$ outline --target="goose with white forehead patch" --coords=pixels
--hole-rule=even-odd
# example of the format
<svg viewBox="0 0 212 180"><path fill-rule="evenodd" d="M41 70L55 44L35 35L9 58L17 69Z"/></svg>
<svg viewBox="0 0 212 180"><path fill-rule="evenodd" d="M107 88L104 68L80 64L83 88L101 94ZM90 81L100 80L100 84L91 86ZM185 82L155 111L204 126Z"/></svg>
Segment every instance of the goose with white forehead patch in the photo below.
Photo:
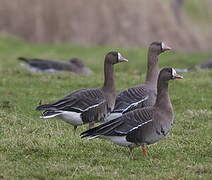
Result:
<svg viewBox="0 0 212 180"><path fill-rule="evenodd" d="M171 50L171 48L164 43L162 42L153 42L149 47L148 53L147 66L147 71L145 83L142 85L130 88L120 92L116 98L115 107L113 111L107 119L107 120L111 120L115 118L119 117L123 114L132 110L134 110L138 108L141 108L153 105L155 103L157 90L156 91L157 85L157 80L159 72L158 60L158 56L162 53L166 51Z"/></svg>
<svg viewBox="0 0 212 180"><path fill-rule="evenodd" d="M86 137L90 139L97 138L103 138L111 141L116 144L128 147L132 150L135 146L142 146L142 150L145 156L147 155L146 145L155 143L165 136L171 129L173 122L173 110L171 102L169 97L168 90L168 84L169 80L176 79L182 79L183 77L177 74L173 68L165 68L160 71L158 79L157 88L157 96L155 104L153 106L137 109L124 114L120 117L107 122L99 126L81 133L82 138Z"/></svg>
<svg viewBox="0 0 212 180"><path fill-rule="evenodd" d="M18 60L25 62L24 66L30 71L33 72L51 72L68 71L73 72L77 74L89 75L93 72L88 68L86 67L81 59L77 58L73 58L68 61L69 62L64 61L46 60L47 59L31 58L33 59L23 57L19 57Z"/></svg>
<svg viewBox="0 0 212 180"><path fill-rule="evenodd" d="M83 89L75 91L60 100L50 104L45 104L37 107L36 110L44 110L43 115L42 113L41 118L52 118L57 116L62 118L66 122L72 124L74 127L74 133L77 127L77 126L89 123L90 127L96 122L102 121L110 114L114 107L115 101L116 92L115 88L114 71L114 65L121 62L127 62L128 60L121 56L120 52L110 52L105 56L104 67L104 83L102 88L95 88Z"/></svg>

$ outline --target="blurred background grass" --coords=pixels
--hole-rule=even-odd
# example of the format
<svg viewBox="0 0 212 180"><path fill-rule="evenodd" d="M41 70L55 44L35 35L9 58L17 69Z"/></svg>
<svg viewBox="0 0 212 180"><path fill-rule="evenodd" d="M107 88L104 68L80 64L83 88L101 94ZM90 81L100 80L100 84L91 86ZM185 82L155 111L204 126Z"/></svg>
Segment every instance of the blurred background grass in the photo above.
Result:
<svg viewBox="0 0 212 180"><path fill-rule="evenodd" d="M101 0L103 1L95 0L81 0L76 1L72 0L67 1L65 0L38 0L34 1L26 0L16 0L10 1L0 0L0 32L4 32L16 35L26 40L36 43L59 43L64 42L90 46L91 45L109 45L127 47L146 47L153 41L158 40L162 40L172 45L174 49L182 51L210 51L212 48L212 39L211 35L212 31L211 21L212 15L212 9L211 0L204 0L200 1L196 0L135 0L131 1L125 0Z"/></svg>

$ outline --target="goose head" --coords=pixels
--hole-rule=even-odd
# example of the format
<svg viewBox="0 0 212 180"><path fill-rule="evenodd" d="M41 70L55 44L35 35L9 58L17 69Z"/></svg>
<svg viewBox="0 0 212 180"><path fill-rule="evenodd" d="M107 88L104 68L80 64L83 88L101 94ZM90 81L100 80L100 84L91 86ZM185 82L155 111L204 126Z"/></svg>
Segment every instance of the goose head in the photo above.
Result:
<svg viewBox="0 0 212 180"><path fill-rule="evenodd" d="M180 75L175 72L177 71L173 68L164 68L160 71L159 78L162 80L167 81L175 79L183 79L183 76Z"/></svg>
<svg viewBox="0 0 212 180"><path fill-rule="evenodd" d="M154 42L150 44L149 49L151 53L155 53L155 54L159 55L164 52L173 49L167 45L163 42Z"/></svg>
<svg viewBox="0 0 212 180"><path fill-rule="evenodd" d="M122 62L128 62L128 60L121 55L121 53L114 51L109 52L106 56L105 59L106 62L112 64L116 64Z"/></svg>
<svg viewBox="0 0 212 180"><path fill-rule="evenodd" d="M84 67L84 63L78 58L73 58L69 60L69 63L73 64L80 68L83 68Z"/></svg>

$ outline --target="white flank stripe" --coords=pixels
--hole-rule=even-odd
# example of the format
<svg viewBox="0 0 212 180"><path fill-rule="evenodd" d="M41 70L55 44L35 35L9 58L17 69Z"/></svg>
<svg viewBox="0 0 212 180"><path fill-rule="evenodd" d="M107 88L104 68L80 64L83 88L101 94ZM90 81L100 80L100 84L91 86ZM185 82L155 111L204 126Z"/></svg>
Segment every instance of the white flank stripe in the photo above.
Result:
<svg viewBox="0 0 212 180"><path fill-rule="evenodd" d="M55 114L47 116L40 116L40 118L46 119L55 117L61 114L62 113L58 113L56 114Z"/></svg>
<svg viewBox="0 0 212 180"><path fill-rule="evenodd" d="M152 121L152 119L150 120L145 122L133 128L128 132L130 132L148 123Z"/></svg>
<svg viewBox="0 0 212 180"><path fill-rule="evenodd" d="M91 136L86 139L91 140L96 138L100 136L101 135L97 135L95 136Z"/></svg>
<svg viewBox="0 0 212 180"><path fill-rule="evenodd" d="M101 103L90 106L88 108L84 109L84 110L78 107L71 107L71 108L84 112L90 109L98 106L104 103L106 101L102 101ZM67 107L66 106L65 104L70 102L70 100L69 102L67 98L67 102L62 101L62 102L56 104L56 106L63 104L64 104L64 105L63 109Z"/></svg>
<svg viewBox="0 0 212 180"><path fill-rule="evenodd" d="M146 101L149 97L150 96L146 96L145 98L137 102L130 104L127 108L123 110L123 112L127 111L130 107L135 106L135 107L142 102Z"/></svg>
<svg viewBox="0 0 212 180"><path fill-rule="evenodd" d="M104 101L100 102L99 104L97 104L90 106L84 110L82 111L86 111L90 109L98 106L104 103L106 101Z"/></svg>

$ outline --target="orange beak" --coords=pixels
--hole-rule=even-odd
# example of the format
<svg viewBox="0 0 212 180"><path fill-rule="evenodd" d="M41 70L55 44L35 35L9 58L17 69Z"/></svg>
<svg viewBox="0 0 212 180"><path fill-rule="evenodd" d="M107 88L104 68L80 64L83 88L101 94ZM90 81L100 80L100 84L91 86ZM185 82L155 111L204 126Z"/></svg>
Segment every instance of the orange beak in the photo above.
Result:
<svg viewBox="0 0 212 180"><path fill-rule="evenodd" d="M174 77L174 79L183 79L183 76L182 76L178 74L177 73Z"/></svg>
<svg viewBox="0 0 212 180"><path fill-rule="evenodd" d="M162 50L165 51L173 49L167 45L166 44L162 42Z"/></svg>

